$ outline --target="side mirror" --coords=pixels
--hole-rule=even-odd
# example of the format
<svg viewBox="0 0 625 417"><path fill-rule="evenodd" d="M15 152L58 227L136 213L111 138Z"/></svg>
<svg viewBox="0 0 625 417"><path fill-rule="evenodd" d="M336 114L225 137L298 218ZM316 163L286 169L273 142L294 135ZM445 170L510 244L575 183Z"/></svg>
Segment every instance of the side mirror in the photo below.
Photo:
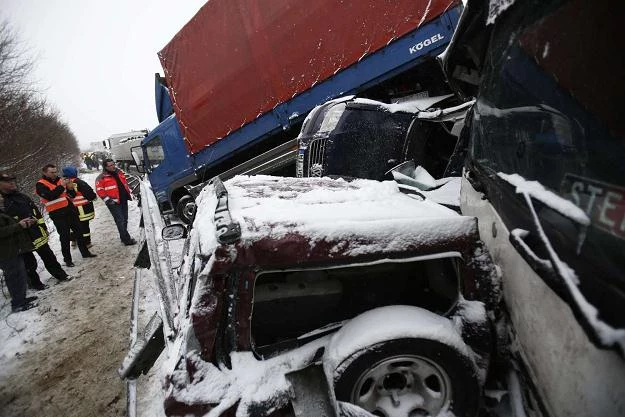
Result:
<svg viewBox="0 0 625 417"><path fill-rule="evenodd" d="M176 240L186 238L188 233L187 229L184 225L180 224L174 224L166 226L162 229L162 239L168 241L172 240Z"/></svg>
<svg viewBox="0 0 625 417"><path fill-rule="evenodd" d="M142 155L135 150L141 148L138 146L136 147L132 147L131 150L131 154L134 162L139 173L145 173L145 169L143 165L143 162Z"/></svg>

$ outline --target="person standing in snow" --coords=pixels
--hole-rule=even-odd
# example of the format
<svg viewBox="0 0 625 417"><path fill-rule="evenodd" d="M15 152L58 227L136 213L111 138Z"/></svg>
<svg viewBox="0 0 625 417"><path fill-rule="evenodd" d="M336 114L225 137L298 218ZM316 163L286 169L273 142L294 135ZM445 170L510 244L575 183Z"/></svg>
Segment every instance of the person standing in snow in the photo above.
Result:
<svg viewBox="0 0 625 417"><path fill-rule="evenodd" d="M78 247L83 258L89 258L97 256L90 252L82 235L76 208L69 199L76 197L75 184L68 179L64 178L59 178L57 174L57 167L51 163L42 168L43 176L36 184L35 190L51 219L55 225L60 238L62 254L66 265L70 267L74 266L70 248L70 233L72 230L77 237Z"/></svg>
<svg viewBox="0 0 625 417"><path fill-rule="evenodd" d="M34 249L42 260L47 271L55 278L59 281L66 281L71 279L68 275L62 268L57 259L54 253L48 244L49 234L43 216L31 198L17 190L16 177L8 172L0 172L0 193L4 199L5 214L9 215L18 221L25 219L31 218L35 219L35 223L26 230L32 242ZM41 282L37 269L37 261L32 251L22 255L27 272L29 289L42 290L47 287Z"/></svg>
<svg viewBox="0 0 625 417"><path fill-rule="evenodd" d="M124 245L133 245L137 243L129 234L127 230L128 216L128 202L132 199L130 190L124 172L115 166L115 162L111 159L105 159L103 162L103 172L97 177L95 185L97 194L104 202L111 213L116 224L119 234L121 240Z"/></svg>
<svg viewBox="0 0 625 417"><path fill-rule="evenodd" d="M91 235L89 223L95 216L93 201L97 199L97 196L93 189L84 181L78 178L78 172L76 168L71 166L65 166L62 171L63 178L67 178L75 185L74 189L76 194L71 200L78 212L82 235L85 240L87 248L92 248ZM76 241L76 236L71 237L72 242Z"/></svg>
<svg viewBox="0 0 625 417"><path fill-rule="evenodd" d="M37 222L31 218L17 221L12 217L6 214L4 210L4 199L0 193L0 268L3 272L5 282L11 297L12 313L25 311L36 306L35 301L38 297L27 297L27 272L21 255L25 253L31 252L34 248L26 230Z"/></svg>

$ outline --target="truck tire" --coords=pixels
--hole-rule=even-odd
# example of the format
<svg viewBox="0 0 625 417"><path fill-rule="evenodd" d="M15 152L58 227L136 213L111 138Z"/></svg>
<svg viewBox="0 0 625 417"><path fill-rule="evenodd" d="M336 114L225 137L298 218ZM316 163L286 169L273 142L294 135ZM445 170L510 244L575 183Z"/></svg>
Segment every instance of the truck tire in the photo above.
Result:
<svg viewBox="0 0 625 417"><path fill-rule="evenodd" d="M180 220L187 224L191 224L195 216L196 209L196 205L194 199L189 195L184 195L178 202L176 206L176 214Z"/></svg>
<svg viewBox="0 0 625 417"><path fill-rule="evenodd" d="M470 360L456 349L438 341L420 338L407 338L386 341L361 349L343 361L337 368L334 379L337 400L352 403L377 416L392 417L437 416L449 412L458 417L474 417L479 410L480 384Z"/></svg>

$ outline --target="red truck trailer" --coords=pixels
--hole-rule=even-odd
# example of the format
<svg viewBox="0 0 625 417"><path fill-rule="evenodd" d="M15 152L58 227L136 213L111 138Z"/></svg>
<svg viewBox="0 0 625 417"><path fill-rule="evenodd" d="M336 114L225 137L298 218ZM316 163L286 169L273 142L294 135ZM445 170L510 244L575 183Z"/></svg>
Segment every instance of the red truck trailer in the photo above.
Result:
<svg viewBox="0 0 625 417"><path fill-rule="evenodd" d="M433 58L442 52L450 41L459 16L460 4L455 0L416 1L412 0L384 0L356 1L322 0L311 2L288 0L257 1L247 0L212 1L206 3L159 53L164 72L168 94L157 94L160 123L143 142L143 162L162 213L174 209L180 214L191 199L183 186L202 182L294 139L306 115L317 105L342 95L353 94L387 102L393 98L419 94L439 95L447 90L442 72ZM295 144L286 150L287 158L270 158L291 165L293 172L297 148ZM161 106L168 96L172 105Z"/></svg>

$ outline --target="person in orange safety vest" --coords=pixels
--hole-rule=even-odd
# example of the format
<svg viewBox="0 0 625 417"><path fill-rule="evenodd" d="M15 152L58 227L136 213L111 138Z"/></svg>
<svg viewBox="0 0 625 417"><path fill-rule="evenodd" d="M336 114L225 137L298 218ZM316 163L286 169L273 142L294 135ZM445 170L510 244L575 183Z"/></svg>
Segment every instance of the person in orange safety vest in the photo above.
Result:
<svg viewBox="0 0 625 417"><path fill-rule="evenodd" d="M54 223L60 238L61 249L65 263L68 267L74 266L70 248L70 233L73 232L77 237L78 247L83 259L97 256L90 252L82 235L76 208L69 198L76 198L75 184L66 178L59 178L57 174L57 167L51 163L42 168L43 176L35 185L35 192L40 198L50 218Z"/></svg>
<svg viewBox="0 0 625 417"><path fill-rule="evenodd" d="M96 180L96 193L105 203L112 215L117 227L121 241L126 245L133 245L137 243L129 234L127 230L128 216L128 201L132 200L131 193L124 172L115 166L115 162L111 159L105 159L103 162L103 170Z"/></svg>

